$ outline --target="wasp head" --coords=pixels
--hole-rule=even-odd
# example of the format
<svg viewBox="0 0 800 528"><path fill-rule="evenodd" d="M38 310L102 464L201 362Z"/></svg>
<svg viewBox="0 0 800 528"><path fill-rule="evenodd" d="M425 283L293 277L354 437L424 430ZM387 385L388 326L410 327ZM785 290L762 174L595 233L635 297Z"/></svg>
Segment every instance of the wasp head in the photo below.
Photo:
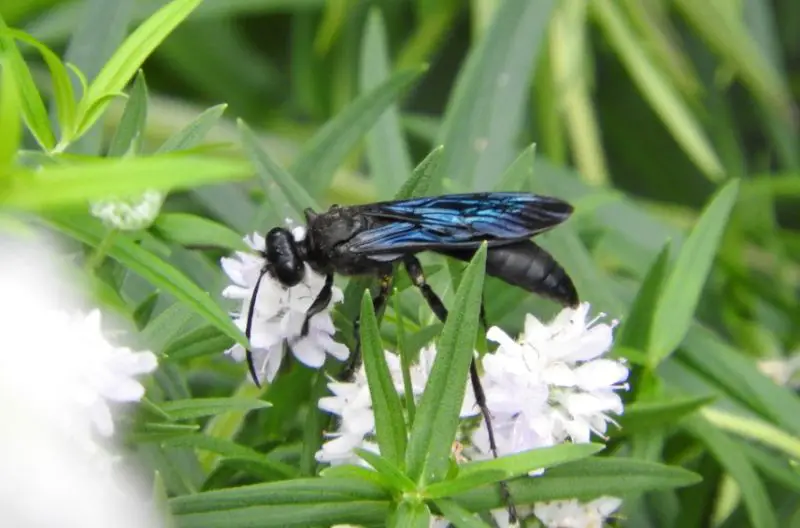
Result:
<svg viewBox="0 0 800 528"><path fill-rule="evenodd" d="M297 243L289 230L282 228L274 228L266 235L266 246L265 257L267 261L269 270L274 277L284 286L293 287L302 281L305 272L304 261Z"/></svg>

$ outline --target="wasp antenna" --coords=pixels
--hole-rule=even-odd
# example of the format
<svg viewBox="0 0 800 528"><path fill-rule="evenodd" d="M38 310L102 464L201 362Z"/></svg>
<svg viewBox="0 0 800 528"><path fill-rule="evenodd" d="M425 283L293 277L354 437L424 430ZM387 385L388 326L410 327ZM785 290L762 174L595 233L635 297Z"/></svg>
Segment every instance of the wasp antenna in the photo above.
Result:
<svg viewBox="0 0 800 528"><path fill-rule="evenodd" d="M250 300L247 317L245 333L248 343L248 348L246 348L246 357L250 374L257 387L261 387L256 371L250 346L252 324L255 305L261 281L264 275L267 271L267 267L265 266L260 273L256 283Z"/></svg>

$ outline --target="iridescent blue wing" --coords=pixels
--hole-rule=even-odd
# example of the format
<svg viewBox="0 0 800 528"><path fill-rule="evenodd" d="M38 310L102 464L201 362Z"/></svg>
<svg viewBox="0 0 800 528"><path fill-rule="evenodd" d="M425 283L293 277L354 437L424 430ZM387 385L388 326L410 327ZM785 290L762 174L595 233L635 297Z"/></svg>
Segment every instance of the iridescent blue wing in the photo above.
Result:
<svg viewBox="0 0 800 528"><path fill-rule="evenodd" d="M432 250L462 247L477 247L482 241L488 241L490 245L501 245L529 238L559 224L568 218L573 208L564 201L554 198L525 193L475 193L448 195L378 203L353 207L352 211L370 218L374 227L360 232L344 244L343 251L362 254L374 254L400 252L410 250Z"/></svg>

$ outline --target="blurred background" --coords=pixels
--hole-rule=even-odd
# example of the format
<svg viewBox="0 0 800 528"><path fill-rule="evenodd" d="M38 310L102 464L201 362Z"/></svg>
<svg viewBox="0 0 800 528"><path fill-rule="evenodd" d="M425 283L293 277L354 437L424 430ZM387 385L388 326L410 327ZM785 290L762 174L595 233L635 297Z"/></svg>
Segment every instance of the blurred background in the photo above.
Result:
<svg viewBox="0 0 800 528"><path fill-rule="evenodd" d="M497 18L502 0L206 0L144 63L149 96L144 152L149 153L211 105L228 104L225 116L208 137L205 149L244 159L235 120L246 120L272 157L297 174L296 156L326 142L318 133L359 98L397 72L428 67L403 92L375 127L357 137L327 165L304 164L321 170L301 182L321 205L359 203L391 198L416 165L438 145L455 145L456 155L443 154L444 190L486 190L503 186L503 171L530 145L535 144L534 170L526 188L567 199L577 207L571 222L541 239L574 276L583 297L613 317L625 316L650 266L668 240L679 245L717 189L730 180L740 179L739 193L687 337L675 355L659 367L660 380L650 387L719 397L727 409L745 410L793 435L798 433L797 356L800 345L800 148L798 101L800 97L800 2L792 0L536 0L521 27ZM166 2L95 0L2 0L0 11L7 24L24 30L56 50L91 79L129 31ZM210 186L170 195L165 210L191 212L221 222L241 234L265 229L294 214L253 178L243 183ZM732 474L749 502L745 483L751 479L713 452L716 439L691 430L709 450L702 453L680 433L660 441L656 454L634 441L630 453L673 463L683 463L707 477L704 489L692 488L675 495L688 509L714 508L721 523L746 527L748 518L738 500L710 505L702 500L727 488L719 467ZM748 453L765 476L772 504L784 521L797 520L800 480L784 454ZM226 281L217 266L220 251L174 245L168 259L215 297ZM489 320L521 326L521 307L540 302L505 287L488 297ZM241 365L199 365L189 377L216 381L226 368L226 385L197 384L212 395L233 390L241 380ZM98 130L81 140L74 153L101 155L106 146ZM153 294L153 288L133 277L124 292L134 306ZM47 72L38 54L26 54L43 91L49 86ZM491 32L492 23L515 29L511 42L483 46L503 30ZM653 518L682 515L674 503L654 501ZM125 102L113 104L103 125L111 132L118 125ZM780 389L762 379L744 358L755 360ZM636 359L636 341L628 333L624 355ZM458 84L476 71L492 71L497 75ZM495 141L490 142L470 127L472 116ZM276 410L269 419L274 430L287 429ZM433 283L450 284L442 272ZM418 296L407 303L420 312ZM211 353L226 348L224 338Z"/></svg>

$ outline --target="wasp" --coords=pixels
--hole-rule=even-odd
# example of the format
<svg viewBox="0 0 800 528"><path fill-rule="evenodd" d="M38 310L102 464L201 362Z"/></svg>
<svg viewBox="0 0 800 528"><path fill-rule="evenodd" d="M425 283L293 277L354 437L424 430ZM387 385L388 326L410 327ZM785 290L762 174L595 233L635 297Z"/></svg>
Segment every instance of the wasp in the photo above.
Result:
<svg viewBox="0 0 800 528"><path fill-rule="evenodd" d="M325 309L331 301L334 273L350 276L372 275L380 278L380 289L372 300L377 314L389 298L394 264L402 263L436 317L444 323L448 315L446 307L427 282L417 253L429 251L468 262L482 243L487 242L486 273L527 291L544 296L566 306L577 306L579 299L574 284L562 266L546 251L532 242L531 238L564 222L572 213L573 207L561 199L527 193L488 192L417 198L352 206L333 206L323 214L305 209L307 229L305 238L299 241L286 228L273 228L266 236L263 274L268 273L286 287L295 286L303 280L306 262L315 271L325 276L325 283L306 313L300 337L307 335L311 318ZM469 370L477 404L486 423L492 452L497 456L491 420L474 359ZM254 301L257 294L258 282L251 299L245 335L250 338ZM354 323L356 350L354 356L358 362L359 323L357 317ZM249 349L247 355L251 376L258 382ZM486 326L483 306L480 316Z"/></svg>

